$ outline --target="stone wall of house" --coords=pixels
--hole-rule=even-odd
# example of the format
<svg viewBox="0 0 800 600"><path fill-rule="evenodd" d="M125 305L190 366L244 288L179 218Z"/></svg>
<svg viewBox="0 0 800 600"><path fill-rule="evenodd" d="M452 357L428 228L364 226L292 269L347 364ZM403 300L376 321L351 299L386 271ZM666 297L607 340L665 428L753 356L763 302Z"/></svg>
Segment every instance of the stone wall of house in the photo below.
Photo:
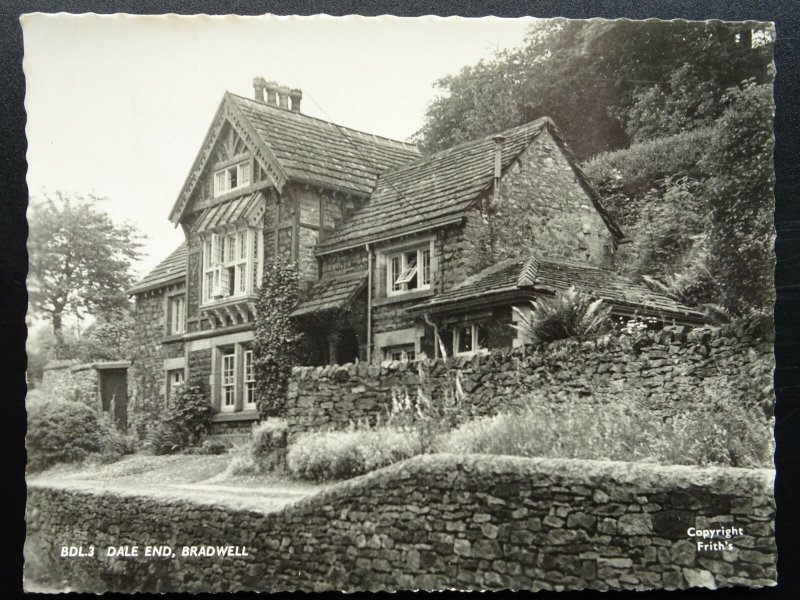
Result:
<svg viewBox="0 0 800 600"><path fill-rule="evenodd" d="M134 316L133 353L128 377L129 385L132 393L128 405L129 417L136 426L143 426L163 409L165 398L165 384L164 359L183 356L185 345L179 340L163 344L167 328L166 297L169 293L184 289L184 285L175 285L136 295Z"/></svg>
<svg viewBox="0 0 800 600"><path fill-rule="evenodd" d="M691 404L701 405L722 396L734 401L763 403L766 415L771 413L773 396L771 386L774 361L771 326L767 319L753 319L742 323L716 328L671 327L636 335L616 335L585 342L566 340L543 345L499 350L472 356L404 363L394 362L379 365L352 364L317 367L295 367L287 395L286 416L291 437L304 431L326 428L342 428L355 421L365 419L373 421L391 410L393 394L407 392L414 398L418 387L433 400L446 396L458 376L465 394L461 402L465 414L493 414L518 407L527 401L553 403L574 402L598 405L616 402L621 398L631 399L656 417L665 418L681 412Z"/></svg>
<svg viewBox="0 0 800 600"><path fill-rule="evenodd" d="M492 218L495 235L495 260L518 257L534 250L558 258L586 261L598 265L609 265L613 257L611 235L589 197L579 183L571 166L550 134L544 131L508 169L501 180L501 199Z"/></svg>
<svg viewBox="0 0 800 600"><path fill-rule="evenodd" d="M77 591L217 592L222 591L456 589L602 590L776 585L773 471L656 465L652 464L509 457L426 455L344 482L272 514L220 505L108 492L50 488L34 483L28 486L26 556L26 579L34 579L33 568ZM183 557L183 547L237 546L240 557ZM138 545L139 557L109 557L107 548ZM175 557L144 557L146 545L169 546ZM64 547L94 548L94 557L61 557ZM713 539L694 536L694 530L723 530Z"/></svg>

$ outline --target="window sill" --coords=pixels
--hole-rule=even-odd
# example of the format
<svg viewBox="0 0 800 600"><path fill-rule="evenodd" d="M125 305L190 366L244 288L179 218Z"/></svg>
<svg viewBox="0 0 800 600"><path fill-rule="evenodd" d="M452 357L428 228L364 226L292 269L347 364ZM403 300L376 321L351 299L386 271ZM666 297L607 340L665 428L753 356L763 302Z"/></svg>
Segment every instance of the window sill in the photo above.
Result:
<svg viewBox="0 0 800 600"><path fill-rule="evenodd" d="M414 301L431 297L435 294L434 289L428 289L426 290L422 290L384 297L385 298L374 299L372 303L373 306L380 306L402 302Z"/></svg>
<svg viewBox="0 0 800 600"><path fill-rule="evenodd" d="M219 412L213 415L210 420L212 422L228 422L233 421L256 420L259 418L259 414L257 410L251 409L236 412L232 411Z"/></svg>

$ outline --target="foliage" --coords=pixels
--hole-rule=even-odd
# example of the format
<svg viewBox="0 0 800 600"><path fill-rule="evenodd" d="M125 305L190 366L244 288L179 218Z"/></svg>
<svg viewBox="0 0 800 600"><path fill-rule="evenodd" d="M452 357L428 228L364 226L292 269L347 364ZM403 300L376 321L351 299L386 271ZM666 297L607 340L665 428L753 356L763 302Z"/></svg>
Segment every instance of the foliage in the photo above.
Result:
<svg viewBox="0 0 800 600"><path fill-rule="evenodd" d="M52 398L31 399L26 402L27 416L27 424L26 445L28 456L27 468L32 472L43 470L55 464L81 461L93 456L98 456L106 460L114 460L133 450L130 441L116 431L110 419L100 414L94 409L82 403Z"/></svg>
<svg viewBox="0 0 800 600"><path fill-rule="evenodd" d="M514 307L520 318L521 324L512 326L529 339L540 342L549 342L557 340L574 338L580 340L587 339L600 333L610 324L610 306L604 306L602 300L593 300L591 294L571 287L566 290L557 292L553 298L541 298L531 302L532 309L529 315Z"/></svg>
<svg viewBox="0 0 800 600"><path fill-rule="evenodd" d="M58 192L30 204L28 245L29 259L28 291L31 305L36 312L47 317L51 322L57 338L61 336L64 314L91 311L98 313L127 307L128 301L123 291L133 283L132 263L139 257L141 237L131 225L114 223L108 214L98 209L97 204L103 199L92 196L69 195Z"/></svg>
<svg viewBox="0 0 800 600"><path fill-rule="evenodd" d="M373 429L353 428L344 431L314 432L301 435L288 449L287 460L288 469L292 477L318 482L349 478L354 477L411 457L422 452L422 444L417 434L391 426L385 425Z"/></svg>
<svg viewBox="0 0 800 600"><path fill-rule="evenodd" d="M257 303L258 318L255 325L254 350L254 366L256 381L256 398L262 418L281 416L283 411L283 405L292 367L296 365L301 346L302 336L289 315L298 303L298 275L296 265L284 258L277 256L265 264L263 280Z"/></svg>
<svg viewBox="0 0 800 600"><path fill-rule="evenodd" d="M147 432L147 444L157 454L167 454L179 451L200 443L203 439L207 432L209 419L211 412L207 390L203 380L199 378L193 378L186 382L175 395L170 398L161 420Z"/></svg>
<svg viewBox="0 0 800 600"><path fill-rule="evenodd" d="M771 310L774 299L773 277L775 260L774 255L773 189L774 179L772 164L773 150L772 124L774 108L771 86L750 81L743 87L730 90L724 97L725 112L719 120L708 152L703 160L704 169L711 174L706 183L706 196L711 207L711 224L709 242L711 269L723 289L719 303L734 314L742 314L753 308Z"/></svg>
<svg viewBox="0 0 800 600"><path fill-rule="evenodd" d="M441 437L437 445L439 452L516 455L520 456L618 460L625 461L653 461L666 464L713 465L744 467L771 467L773 448L771 430L760 407L736 405L721 384L722 389L701 408L691 408L663 422L641 407L641 403L629 395L617 395L602 404L580 404L569 399L557 407L532 397L524 410L473 420Z"/></svg>
<svg viewBox="0 0 800 600"><path fill-rule="evenodd" d="M260 423L253 428L252 435L252 454L255 460L259 460L268 457L275 451L276 447L285 446L287 435L287 423L285 419L270 418Z"/></svg>
<svg viewBox="0 0 800 600"><path fill-rule="evenodd" d="M130 359L134 349L133 344L134 320L130 313L126 310L115 310L102 315L87 328L78 346L78 358L86 362L95 361L106 361Z"/></svg>
<svg viewBox="0 0 800 600"><path fill-rule="evenodd" d="M570 21L555 18L533 25L522 48L498 52L491 60L481 62L435 82L441 93L428 107L423 127L416 137L424 151L432 152L548 115L562 128L568 143L581 159L643 139L669 135L708 124L721 114L721 99L725 90L752 76L760 83L770 82L773 34L771 25L711 22Z"/></svg>

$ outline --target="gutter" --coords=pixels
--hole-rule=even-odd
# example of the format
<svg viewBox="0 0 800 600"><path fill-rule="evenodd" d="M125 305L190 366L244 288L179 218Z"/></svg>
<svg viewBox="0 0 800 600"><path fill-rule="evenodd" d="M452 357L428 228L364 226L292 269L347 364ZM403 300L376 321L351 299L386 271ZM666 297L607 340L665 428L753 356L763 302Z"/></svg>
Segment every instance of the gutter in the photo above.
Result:
<svg viewBox="0 0 800 600"><path fill-rule="evenodd" d="M367 345L366 349L367 357L367 364L371 364L372 350L372 333L371 329L372 325L371 321L372 305L372 272L373 254L372 249L369 244L364 244L368 254L368 266L367 289L367 316Z"/></svg>

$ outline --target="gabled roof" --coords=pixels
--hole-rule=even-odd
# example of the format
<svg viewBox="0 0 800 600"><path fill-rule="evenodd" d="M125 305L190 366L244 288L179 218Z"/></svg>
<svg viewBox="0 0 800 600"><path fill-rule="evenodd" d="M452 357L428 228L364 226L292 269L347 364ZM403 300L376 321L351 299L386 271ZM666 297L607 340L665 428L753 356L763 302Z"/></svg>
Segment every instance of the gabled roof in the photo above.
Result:
<svg viewBox="0 0 800 600"><path fill-rule="evenodd" d="M133 295L166 286L171 284L183 282L186 271L187 249L186 243L184 242L141 280L127 291L127 295Z"/></svg>
<svg viewBox="0 0 800 600"><path fill-rule="evenodd" d="M170 219L176 224L185 210L199 177L211 156L211 151L226 121L234 128L271 178L279 189L287 179L318 185L341 192L367 196L373 191L379 174L386 170L419 158L420 154L415 145L352 129L274 105L225 92L190 172L170 213Z"/></svg>
<svg viewBox="0 0 800 600"><path fill-rule="evenodd" d="M620 312L630 313L635 311L643 315L656 315L691 322L702 322L706 319L703 313L655 292L607 269L543 257L530 257L526 259L510 259L490 267L467 279L454 288L410 309L414 312L440 313L461 310L465 308L530 299L536 292L549 294L565 290L573 286L586 291L596 298L605 300Z"/></svg>
<svg viewBox="0 0 800 600"><path fill-rule="evenodd" d="M319 244L317 254L323 254L359 244L378 240L397 233L425 226L434 227L451 217L460 215L485 192L491 189L494 177L495 143L493 135L461 144L382 174L370 199L344 223L342 227ZM499 133L505 138L502 144L501 168L503 173L530 144L546 129L551 134L573 169L580 184L588 194L612 234L620 241L624 236L608 214L552 122L549 118L544 117Z"/></svg>
<svg viewBox="0 0 800 600"><path fill-rule="evenodd" d="M296 317L333 310L340 310L359 293L364 286L367 276L363 270L356 270L329 276L325 276L316 283L309 292L309 300L301 303L289 316Z"/></svg>
<svg viewBox="0 0 800 600"><path fill-rule="evenodd" d="M330 188L366 196L372 193L379 174L420 157L420 153L414 145L344 127L336 124L262 102L228 93L229 98L237 105L278 160L290 179L317 184Z"/></svg>

